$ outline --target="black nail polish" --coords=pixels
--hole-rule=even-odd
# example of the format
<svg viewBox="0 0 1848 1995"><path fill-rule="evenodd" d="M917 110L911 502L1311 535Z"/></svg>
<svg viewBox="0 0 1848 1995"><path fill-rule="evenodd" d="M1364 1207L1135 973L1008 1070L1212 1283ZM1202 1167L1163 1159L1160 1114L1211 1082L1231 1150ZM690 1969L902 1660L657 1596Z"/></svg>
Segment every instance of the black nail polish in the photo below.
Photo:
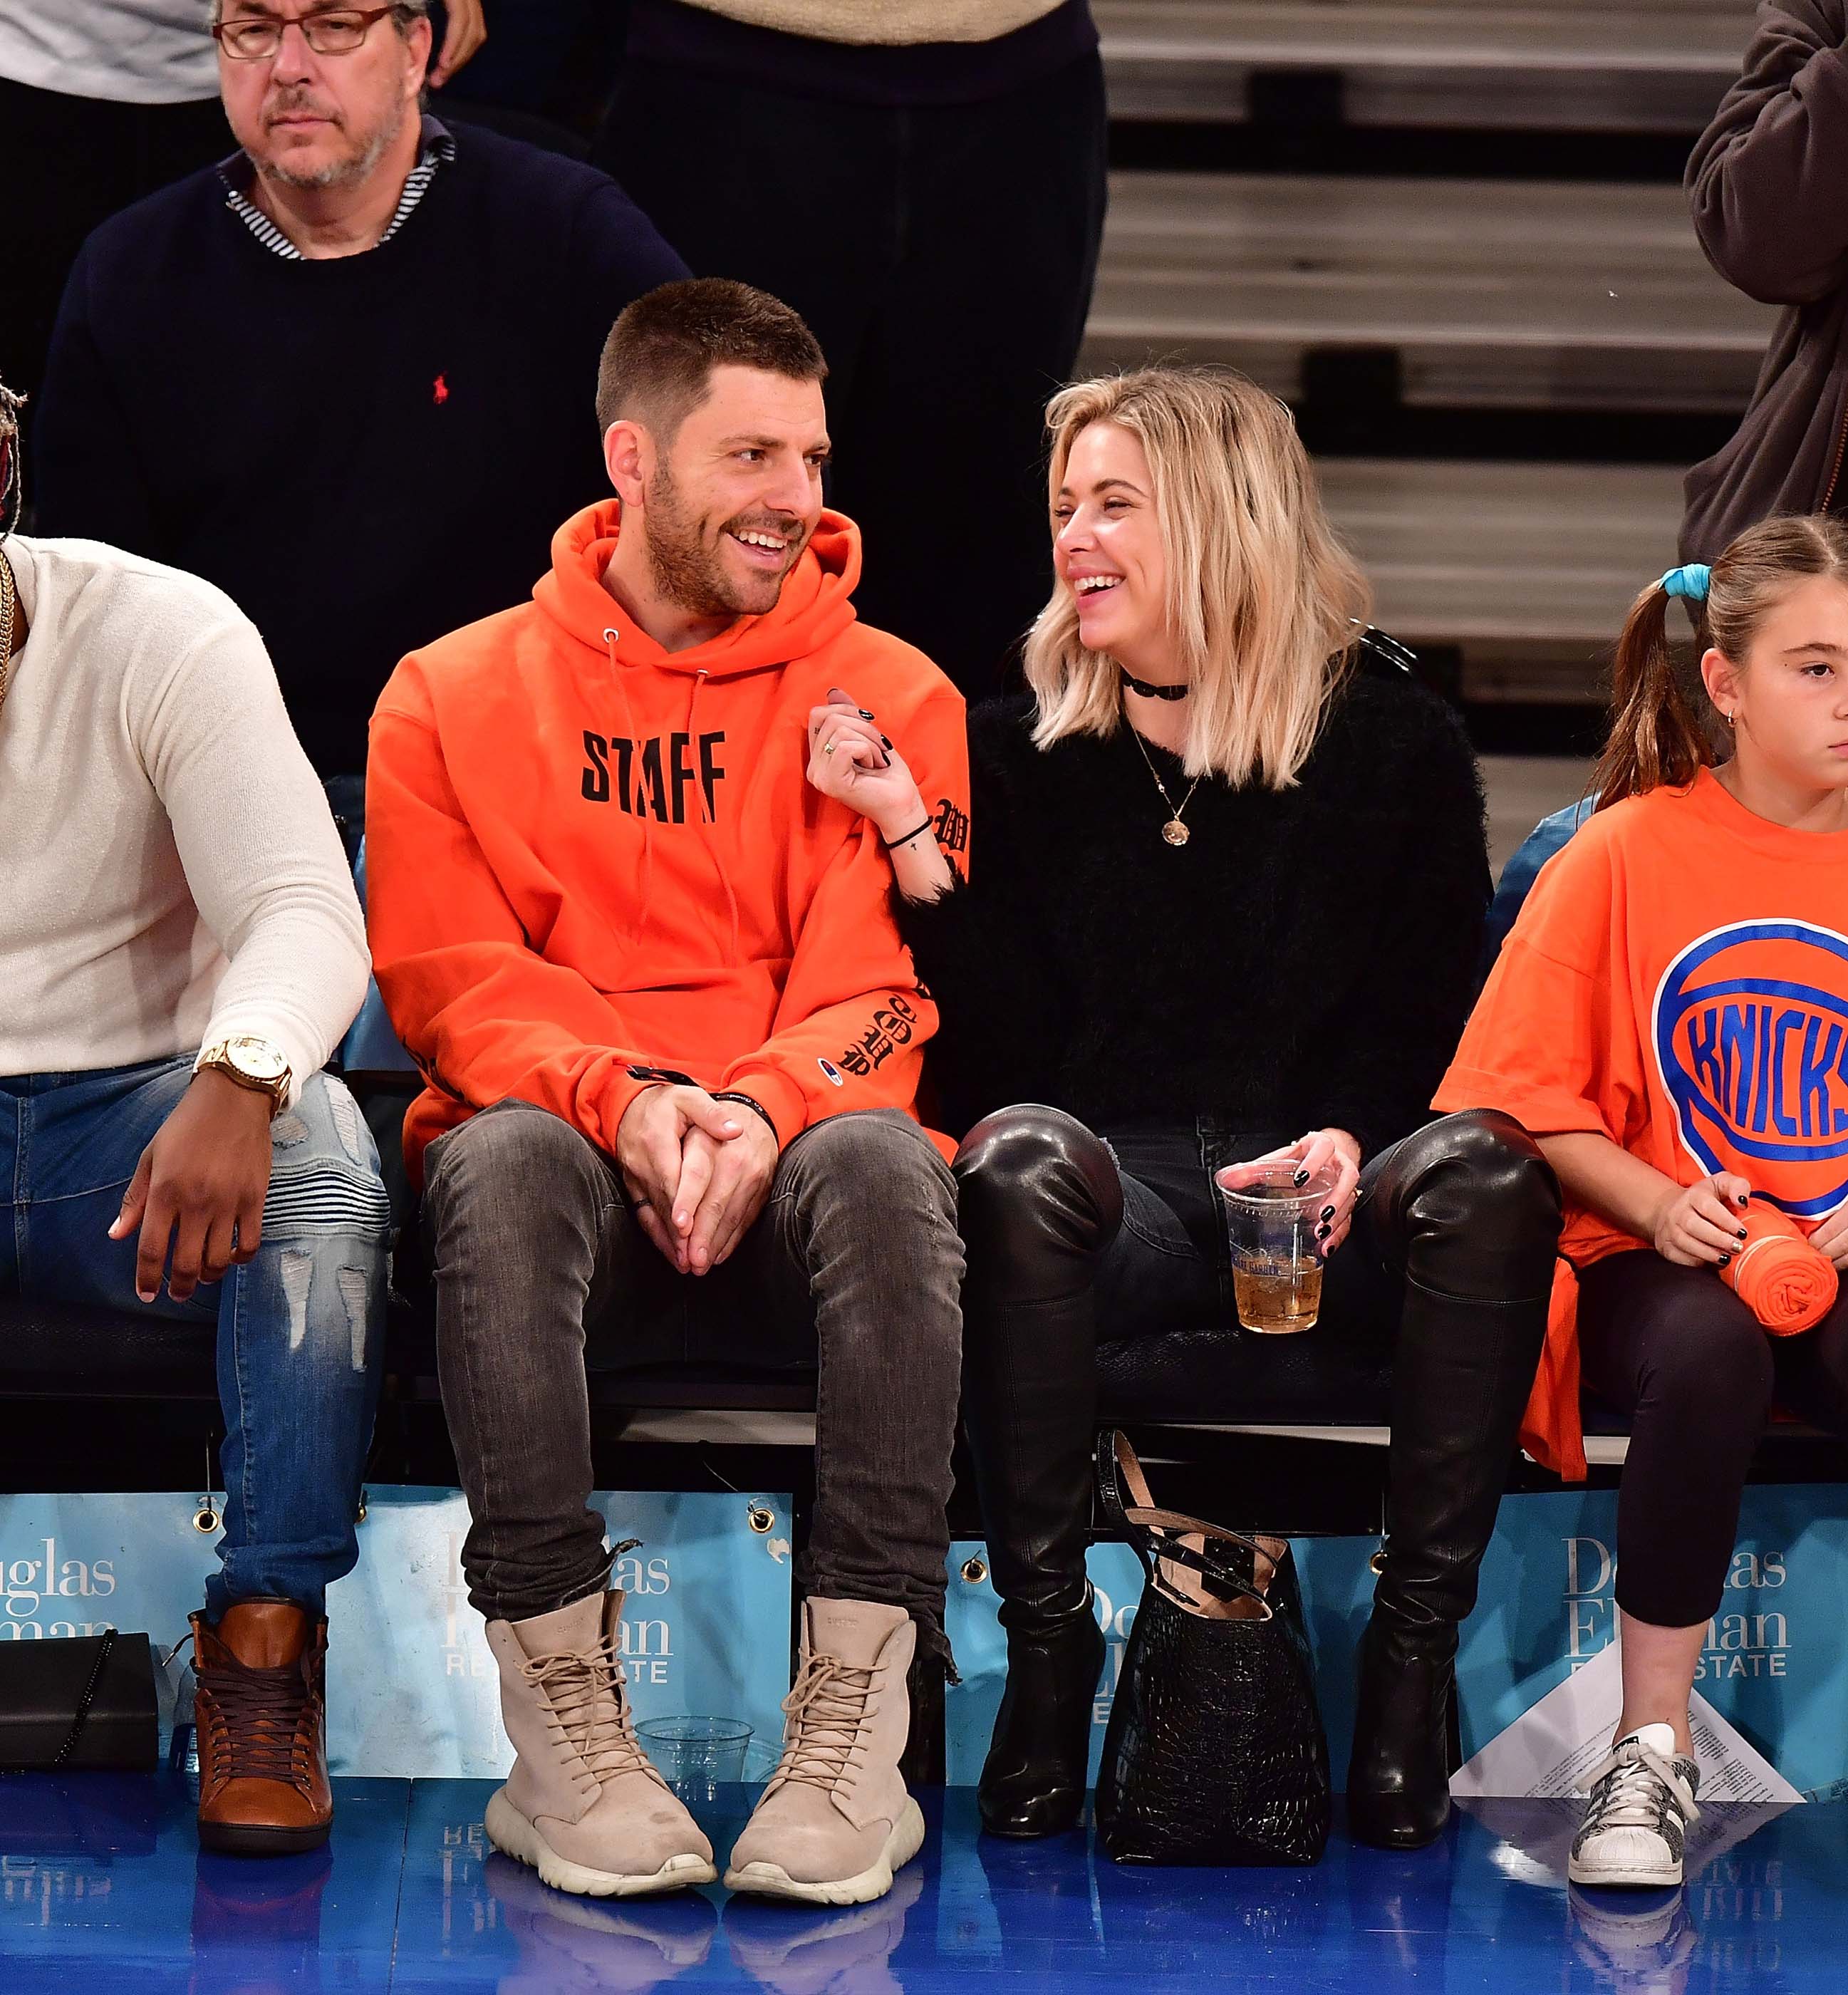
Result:
<svg viewBox="0 0 1848 1995"><path fill-rule="evenodd" d="M1315 1231L1315 1237L1319 1241L1327 1238L1332 1231L1331 1225L1325 1221L1318 1224Z"/></svg>
<svg viewBox="0 0 1848 1995"><path fill-rule="evenodd" d="M1717 1265L1721 1269L1729 1265L1732 1257L1729 1253L1723 1253L1720 1256Z"/></svg>
<svg viewBox="0 0 1848 1995"><path fill-rule="evenodd" d="M1747 1229L1742 1228L1738 1230L1736 1236L1740 1240L1743 1241L1748 1238L1748 1233Z"/></svg>
<svg viewBox="0 0 1848 1995"><path fill-rule="evenodd" d="M1320 1215L1321 1219L1324 1221L1331 1221L1334 1215L1336 1209L1332 1204L1324 1207Z"/></svg>
<svg viewBox="0 0 1848 1995"><path fill-rule="evenodd" d="M871 710L865 709L858 709L859 717L871 723L874 719L874 716Z"/></svg>
<svg viewBox="0 0 1848 1995"><path fill-rule="evenodd" d="M1306 1184L1309 1179L1310 1173L1306 1169L1298 1171L1294 1176L1293 1184L1299 1188Z"/></svg>
<svg viewBox="0 0 1848 1995"><path fill-rule="evenodd" d="M1742 1209L1747 1206L1750 1195L1747 1193L1743 1193L1739 1195L1738 1204Z"/></svg>
<svg viewBox="0 0 1848 1995"><path fill-rule="evenodd" d="M889 738L881 735L881 745L888 750L891 748L892 744Z"/></svg>

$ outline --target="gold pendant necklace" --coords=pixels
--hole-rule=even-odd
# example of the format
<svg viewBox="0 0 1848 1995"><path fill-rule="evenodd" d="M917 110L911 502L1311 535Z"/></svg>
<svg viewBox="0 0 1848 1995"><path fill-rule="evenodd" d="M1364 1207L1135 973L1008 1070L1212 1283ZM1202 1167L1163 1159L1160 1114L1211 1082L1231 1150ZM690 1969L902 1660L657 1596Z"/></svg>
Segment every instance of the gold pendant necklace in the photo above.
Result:
<svg viewBox="0 0 1848 1995"><path fill-rule="evenodd" d="M1183 820L1185 810L1189 805L1202 778L1196 778L1180 806L1176 808L1139 734L1125 715L1125 724L1128 727L1170 816L1161 828L1161 837L1173 847L1184 846L1192 835Z"/></svg>

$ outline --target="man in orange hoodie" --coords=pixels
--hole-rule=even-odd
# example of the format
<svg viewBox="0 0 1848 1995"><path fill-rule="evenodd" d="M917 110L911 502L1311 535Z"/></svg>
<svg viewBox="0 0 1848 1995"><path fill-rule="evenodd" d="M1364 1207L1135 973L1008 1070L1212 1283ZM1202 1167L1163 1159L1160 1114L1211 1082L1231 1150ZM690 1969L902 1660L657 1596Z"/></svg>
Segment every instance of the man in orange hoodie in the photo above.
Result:
<svg viewBox="0 0 1848 1995"><path fill-rule="evenodd" d="M962 1258L950 1170L911 1107L936 1011L896 934L880 836L804 780L810 753L828 753L830 702L875 716L911 747L933 816L917 830L965 860L967 777L960 696L921 654L855 621L857 530L821 506L825 361L795 313L744 285L704 280L662 287L624 311L604 350L597 408L616 496L565 522L532 601L459 631L402 661L373 716L368 792L371 938L384 999L427 1083L405 1125L407 1161L424 1184L445 1400L472 1513L463 1568L497 1660L515 1769L486 1809L489 1839L563 1890L624 1896L710 1880L711 1847L638 1748L620 1682L619 1610L593 1486L586 1368L709 1356L819 1365L816 1517L802 1569L804 1639L784 1755L726 1873L733 1888L830 1904L877 1898L919 1846L922 1821L900 1777L913 1646L946 1658L942 1622L950 1455L959 1386Z"/></svg>

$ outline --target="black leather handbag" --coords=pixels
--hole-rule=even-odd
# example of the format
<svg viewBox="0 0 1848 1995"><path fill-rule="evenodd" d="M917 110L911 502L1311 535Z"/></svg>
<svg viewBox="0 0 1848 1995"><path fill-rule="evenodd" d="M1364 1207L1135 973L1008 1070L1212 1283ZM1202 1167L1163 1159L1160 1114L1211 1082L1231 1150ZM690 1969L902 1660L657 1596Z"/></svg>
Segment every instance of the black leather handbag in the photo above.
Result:
<svg viewBox="0 0 1848 1995"><path fill-rule="evenodd" d="M1111 1430L1101 1436L1097 1456L1099 1492L1111 1525L1135 1548L1146 1573L1107 1729L1094 1807L1103 1849L1118 1863L1152 1865L1309 1865L1321 1858L1330 1831L1331 1783L1299 1583L1286 1540L1247 1535L1154 1506L1139 1463L1123 1434Z"/></svg>
<svg viewBox="0 0 1848 1995"><path fill-rule="evenodd" d="M0 1642L0 1774L75 1769L152 1770L158 1761L158 1712L153 1666L149 1636L109 1630L95 1636Z"/></svg>

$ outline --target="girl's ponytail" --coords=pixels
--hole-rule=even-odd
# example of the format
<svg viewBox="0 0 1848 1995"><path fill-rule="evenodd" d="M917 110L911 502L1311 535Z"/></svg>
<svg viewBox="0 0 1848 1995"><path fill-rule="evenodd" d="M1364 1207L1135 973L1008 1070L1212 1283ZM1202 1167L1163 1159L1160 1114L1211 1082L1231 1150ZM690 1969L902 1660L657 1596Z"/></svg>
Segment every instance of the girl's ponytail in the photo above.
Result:
<svg viewBox="0 0 1848 1995"><path fill-rule="evenodd" d="M1730 753L1730 741L1697 678L1691 688L1676 674L1664 622L1671 600L1682 598L1695 617L1698 641L1743 668L1766 618L1792 587L1812 576L1829 576L1848 586L1848 527L1829 516L1792 516L1771 518L1744 531L1708 566L1675 568L1637 598L1620 639L1613 664L1613 726L1593 777L1598 809L1664 785L1681 787Z"/></svg>
<svg viewBox="0 0 1848 1995"><path fill-rule="evenodd" d="M1684 786L1716 758L1712 741L1678 679L1667 636L1666 620L1673 585L1689 571L1676 570L1640 594L1633 605L1617 644L1613 672L1613 722L1593 778L1598 809L1664 785ZM1675 587L1675 594L1692 596L1685 585Z"/></svg>

